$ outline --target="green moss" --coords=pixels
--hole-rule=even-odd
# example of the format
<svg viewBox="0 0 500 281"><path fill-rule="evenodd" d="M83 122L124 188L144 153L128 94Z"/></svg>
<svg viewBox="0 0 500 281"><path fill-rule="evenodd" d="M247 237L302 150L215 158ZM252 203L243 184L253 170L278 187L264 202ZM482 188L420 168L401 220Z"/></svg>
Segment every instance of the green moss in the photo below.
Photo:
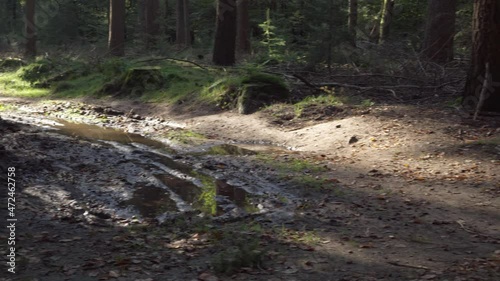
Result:
<svg viewBox="0 0 500 281"><path fill-rule="evenodd" d="M44 58L36 61L28 65L21 68L18 72L20 79L24 80L33 84L36 82L40 81L47 77L51 74L55 67L55 63L53 61Z"/></svg>
<svg viewBox="0 0 500 281"><path fill-rule="evenodd" d="M243 114L251 113L268 104L278 101L282 101L289 97L289 88L281 77L251 70L244 73L238 73L221 78L214 83L204 88L202 92L202 97L207 100L215 102L218 107L225 109L238 108L239 112Z"/></svg>

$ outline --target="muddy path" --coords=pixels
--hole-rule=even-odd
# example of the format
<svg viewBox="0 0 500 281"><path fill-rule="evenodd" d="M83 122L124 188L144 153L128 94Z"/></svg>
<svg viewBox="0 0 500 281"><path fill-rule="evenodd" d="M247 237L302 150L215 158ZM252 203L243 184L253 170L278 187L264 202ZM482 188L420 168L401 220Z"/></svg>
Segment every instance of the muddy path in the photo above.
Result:
<svg viewBox="0 0 500 281"><path fill-rule="evenodd" d="M2 170L15 166L17 171L16 210L17 223L16 275L2 270L0 280L496 280L500 278L500 139L499 120L493 119L471 124L457 112L440 108L392 106L375 107L363 114L324 121L297 120L295 124L276 123L276 114L267 111L245 117L227 112L185 116L171 115L164 109L153 110L125 104L95 104L61 101L38 103L4 100L12 109L0 113ZM8 233L1 232L1 241L7 241ZM5 202L7 193L0 195Z"/></svg>

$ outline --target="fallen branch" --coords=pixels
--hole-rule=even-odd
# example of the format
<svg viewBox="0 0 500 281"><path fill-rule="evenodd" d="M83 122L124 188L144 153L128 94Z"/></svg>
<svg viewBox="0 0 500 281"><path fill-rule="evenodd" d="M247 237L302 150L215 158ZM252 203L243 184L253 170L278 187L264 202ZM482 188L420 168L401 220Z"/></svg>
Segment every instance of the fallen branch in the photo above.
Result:
<svg viewBox="0 0 500 281"><path fill-rule="evenodd" d="M327 86L335 86L347 88L352 88L362 90L381 89L385 90L390 89L402 89L400 88L407 89L438 89L448 85L456 83L462 80L461 78L460 80L456 80L444 83L439 85L433 86L429 86L407 85L401 85L379 86L372 86L366 87L348 84L339 83L335 82L315 83L314 85L318 87Z"/></svg>
<svg viewBox="0 0 500 281"><path fill-rule="evenodd" d="M420 79L402 76L392 75L383 74L369 73L359 73L361 74L351 75L331 75L328 77L333 78L347 78L366 77L384 77L396 79L401 79L419 82L424 82L424 81Z"/></svg>
<svg viewBox="0 0 500 281"><path fill-rule="evenodd" d="M142 60L136 61L140 63L158 61L167 60L184 62L192 64L202 69L207 70L208 70L207 68L199 64L192 61L181 59L167 57L163 58L159 58Z"/></svg>

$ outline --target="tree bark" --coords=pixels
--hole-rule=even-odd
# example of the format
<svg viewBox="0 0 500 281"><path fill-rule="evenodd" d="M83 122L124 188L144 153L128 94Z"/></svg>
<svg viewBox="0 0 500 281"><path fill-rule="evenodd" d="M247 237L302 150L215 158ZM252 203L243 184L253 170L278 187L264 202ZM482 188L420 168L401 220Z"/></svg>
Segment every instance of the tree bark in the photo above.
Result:
<svg viewBox="0 0 500 281"><path fill-rule="evenodd" d="M160 26L158 21L160 10L159 0L145 0L145 21L146 45L148 49L156 43L160 30Z"/></svg>
<svg viewBox="0 0 500 281"><path fill-rule="evenodd" d="M118 56L124 56L125 36L125 12L126 14L125 0L110 0L110 5L109 28L108 49L111 55Z"/></svg>
<svg viewBox="0 0 500 281"><path fill-rule="evenodd" d="M15 23L17 19L17 1L15 0L8 0L6 3L6 10L8 14L6 15L8 18L8 22L7 27L9 32L11 32L15 30Z"/></svg>
<svg viewBox="0 0 500 281"><path fill-rule="evenodd" d="M481 109L485 111L489 111L500 112L500 16L500 1L496 0L474 0L473 31L473 43L472 48L471 63L465 87L463 103L465 107L471 107L475 109L480 99L480 95L483 89L483 84L485 77L490 76L492 80L488 82L489 86L484 91L484 103ZM490 72L487 76L486 67L488 62Z"/></svg>
<svg viewBox="0 0 500 281"><path fill-rule="evenodd" d="M184 0L177 0L176 3L176 44L180 47L182 47L186 45L185 21L184 16L185 18L184 5Z"/></svg>
<svg viewBox="0 0 500 281"><path fill-rule="evenodd" d="M237 42L238 52L243 54L247 54L251 52L251 47L249 34L250 30L249 13L249 0L239 0L237 10Z"/></svg>
<svg viewBox="0 0 500 281"><path fill-rule="evenodd" d="M379 42L380 44L384 43L388 36L390 31L390 25L392 21L393 17L393 13L395 2L395 0L384 0L384 2L381 15L380 27L379 38Z"/></svg>
<svg viewBox="0 0 500 281"><path fill-rule="evenodd" d="M36 45L36 36L35 13L35 0L25 0L25 13L26 17L25 22L25 32L26 40L25 51L25 55L29 57L35 57L37 52Z"/></svg>
<svg viewBox="0 0 500 281"><path fill-rule="evenodd" d="M356 46L357 27L358 13L358 0L349 0L349 9L348 26L349 34L350 34L353 45L354 46Z"/></svg>
<svg viewBox="0 0 500 281"><path fill-rule="evenodd" d="M184 0L183 9L184 31L183 29L185 40L185 45L186 47L190 47L192 45L191 26L190 17L189 0Z"/></svg>
<svg viewBox="0 0 500 281"><path fill-rule="evenodd" d="M236 30L236 19L237 13L235 0L217 0L217 9L216 30L213 54L213 61L215 65L227 66L234 65L235 61Z"/></svg>
<svg viewBox="0 0 500 281"><path fill-rule="evenodd" d="M423 56L432 61L439 63L445 63L451 61L453 58L453 40L455 33L455 22L456 16L457 0L430 0L428 7L427 22L425 36L423 43Z"/></svg>

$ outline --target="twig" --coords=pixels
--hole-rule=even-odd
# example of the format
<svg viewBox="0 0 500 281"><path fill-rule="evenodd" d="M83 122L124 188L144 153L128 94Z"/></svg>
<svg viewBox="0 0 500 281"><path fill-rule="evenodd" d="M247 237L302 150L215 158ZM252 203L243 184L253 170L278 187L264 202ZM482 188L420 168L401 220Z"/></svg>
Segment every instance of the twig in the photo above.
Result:
<svg viewBox="0 0 500 281"><path fill-rule="evenodd" d="M303 83L309 87L313 88L318 89L318 86L314 85L307 80L303 77L297 74L292 74L292 76L298 79L303 82Z"/></svg>
<svg viewBox="0 0 500 281"><path fill-rule="evenodd" d="M417 269L429 270L429 268L424 266L417 266L402 264L396 262L390 261L387 262L387 263L395 266L404 267L410 268Z"/></svg>
<svg viewBox="0 0 500 281"><path fill-rule="evenodd" d="M181 59L166 57L165 58L161 58L149 59L136 61L140 63L149 62L165 60L178 61L189 63L194 65L202 69L207 70L208 70L207 68L199 64L192 61Z"/></svg>
<svg viewBox="0 0 500 281"><path fill-rule="evenodd" d="M444 83L439 85L433 86L429 86L407 85L402 85L380 86L374 86L366 87L348 84L339 83L335 82L315 83L314 85L318 87L325 86L336 86L348 88L353 88L361 90L374 89L385 89L383 90L390 89L404 88L423 89L438 89L443 87L447 85L456 83L462 80L461 78L460 80L456 80Z"/></svg>
<svg viewBox="0 0 500 281"><path fill-rule="evenodd" d="M340 78L344 77L347 78L366 77L385 77L397 79L402 79L419 82L425 82L422 80L418 79L409 77L393 75L382 74L368 73L360 73L362 74L352 75L331 75L328 77L333 78Z"/></svg>

